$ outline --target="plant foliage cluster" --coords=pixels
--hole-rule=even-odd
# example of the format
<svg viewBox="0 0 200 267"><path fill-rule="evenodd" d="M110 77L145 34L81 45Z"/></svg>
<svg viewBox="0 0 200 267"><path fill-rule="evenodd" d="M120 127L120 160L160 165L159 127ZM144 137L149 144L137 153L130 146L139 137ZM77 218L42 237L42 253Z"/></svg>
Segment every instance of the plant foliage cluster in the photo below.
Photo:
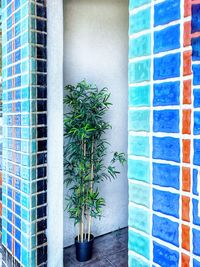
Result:
<svg viewBox="0 0 200 267"><path fill-rule="evenodd" d="M95 86L89 84L85 81L82 81L75 86L69 85L65 86L66 95L64 99L64 103L67 107L67 111L64 118L64 135L66 139L66 143L64 151L65 182L68 189L68 194L66 199L67 207L70 217L74 219L76 226L78 223L78 238L82 243L86 238L90 238L92 218L101 218L103 207L105 204L105 200L100 196L99 189L99 183L107 179L115 178L119 172L116 168L116 162L118 161L124 165L125 159L125 154L115 152L111 161L107 166L104 160L108 152L109 143L106 141L105 136L106 131L110 129L111 125L105 121L104 116L111 105L109 101L110 95L106 87L100 90Z"/></svg>

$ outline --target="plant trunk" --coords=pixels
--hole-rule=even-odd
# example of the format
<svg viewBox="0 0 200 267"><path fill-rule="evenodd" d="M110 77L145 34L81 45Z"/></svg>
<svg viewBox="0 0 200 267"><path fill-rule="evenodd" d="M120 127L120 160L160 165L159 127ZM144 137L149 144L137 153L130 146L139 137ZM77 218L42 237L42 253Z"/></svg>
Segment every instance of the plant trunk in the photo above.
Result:
<svg viewBox="0 0 200 267"><path fill-rule="evenodd" d="M94 164L93 162L94 158L93 153L94 155L94 139L92 139L91 155L91 177L90 188L90 192L94 191L93 190L94 172ZM88 220L88 241L90 240L91 230L92 218L90 214L91 211L88 211L89 215Z"/></svg>

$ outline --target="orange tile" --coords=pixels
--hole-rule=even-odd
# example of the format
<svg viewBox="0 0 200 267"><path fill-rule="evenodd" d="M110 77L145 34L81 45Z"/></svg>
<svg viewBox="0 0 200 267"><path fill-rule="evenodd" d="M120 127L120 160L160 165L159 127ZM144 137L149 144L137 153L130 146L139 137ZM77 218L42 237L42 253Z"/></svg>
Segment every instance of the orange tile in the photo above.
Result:
<svg viewBox="0 0 200 267"><path fill-rule="evenodd" d="M187 21L189 22L185 22L184 25L184 38L183 43L184 41L184 47L192 45L191 44L191 21Z"/></svg>
<svg viewBox="0 0 200 267"><path fill-rule="evenodd" d="M185 134L191 134L191 111L190 109L186 110L186 109L182 111L182 133Z"/></svg>
<svg viewBox="0 0 200 267"><path fill-rule="evenodd" d="M190 152L191 140L185 139L183 140L182 141L182 151L183 157L182 159L184 163L190 163Z"/></svg>
<svg viewBox="0 0 200 267"><path fill-rule="evenodd" d="M182 190L185 191L190 192L191 185L191 181L190 168L184 167L182 167Z"/></svg>
<svg viewBox="0 0 200 267"><path fill-rule="evenodd" d="M190 227L186 225L182 225L182 248L184 248L186 250L190 251Z"/></svg>
<svg viewBox="0 0 200 267"><path fill-rule="evenodd" d="M191 15L191 0L185 0L184 5L184 17L192 16Z"/></svg>
<svg viewBox="0 0 200 267"><path fill-rule="evenodd" d="M2 186L2 172L0 170L0 186Z"/></svg>
<svg viewBox="0 0 200 267"><path fill-rule="evenodd" d="M190 198L186 196L182 196L182 220L189 222L190 222Z"/></svg>
<svg viewBox="0 0 200 267"><path fill-rule="evenodd" d="M186 80L184 81L183 92L183 104L191 104L191 83L192 85L191 80Z"/></svg>
<svg viewBox="0 0 200 267"><path fill-rule="evenodd" d="M192 60L191 62L192 51L185 51L183 54L183 75L186 76L191 74L192 73L191 69L192 63L191 64Z"/></svg>
<svg viewBox="0 0 200 267"><path fill-rule="evenodd" d="M182 253L181 258L181 267L190 267L190 257L187 255Z"/></svg>

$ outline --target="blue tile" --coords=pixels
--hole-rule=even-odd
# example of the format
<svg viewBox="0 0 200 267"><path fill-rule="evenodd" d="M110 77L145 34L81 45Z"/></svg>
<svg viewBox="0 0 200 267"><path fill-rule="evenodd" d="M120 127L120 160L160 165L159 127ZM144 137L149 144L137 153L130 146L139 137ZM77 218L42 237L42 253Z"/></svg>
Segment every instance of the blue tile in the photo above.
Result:
<svg viewBox="0 0 200 267"><path fill-rule="evenodd" d="M180 162L180 141L178 138L166 137L153 137L153 158L156 159L160 159L178 162Z"/></svg>
<svg viewBox="0 0 200 267"><path fill-rule="evenodd" d="M11 252L12 250L12 238L8 233L7 235L7 247Z"/></svg>
<svg viewBox="0 0 200 267"><path fill-rule="evenodd" d="M200 37L196 37L198 38L192 38L192 59L193 61L197 61L200 60Z"/></svg>
<svg viewBox="0 0 200 267"><path fill-rule="evenodd" d="M159 266L166 267L178 267L179 265L179 254L178 252L168 248L162 245L155 242L153 242L153 261L159 265Z"/></svg>
<svg viewBox="0 0 200 267"><path fill-rule="evenodd" d="M174 217L179 218L179 201L180 195L174 193L153 189L153 210L156 211L160 212L167 215L170 215Z"/></svg>
<svg viewBox="0 0 200 267"><path fill-rule="evenodd" d="M199 135L200 133L200 112L194 112L194 130L193 131L194 135Z"/></svg>
<svg viewBox="0 0 200 267"><path fill-rule="evenodd" d="M175 25L164 29L165 30L155 31L154 34L154 53L157 53L171 50L180 48L180 25ZM166 41L167 39L167 43Z"/></svg>
<svg viewBox="0 0 200 267"><path fill-rule="evenodd" d="M180 103L180 82L166 82L164 83L154 84L154 90L153 105L156 106L164 106L179 105Z"/></svg>
<svg viewBox="0 0 200 267"><path fill-rule="evenodd" d="M180 168L179 166L171 165L167 164L153 163L153 184L165 187L170 187L174 188L178 190L180 189Z"/></svg>
<svg viewBox="0 0 200 267"><path fill-rule="evenodd" d="M174 245L178 247L179 245L179 224L168 219L155 215L153 215L153 230L152 235L162 240Z"/></svg>
<svg viewBox="0 0 200 267"><path fill-rule="evenodd" d="M192 68L193 74L193 78L194 76L193 81L193 85L200 85L200 65L194 64L193 64Z"/></svg>
<svg viewBox="0 0 200 267"><path fill-rule="evenodd" d="M193 169L193 194L198 196L199 195L198 186L198 178L199 180L198 175L198 170L197 169Z"/></svg>
<svg viewBox="0 0 200 267"><path fill-rule="evenodd" d="M195 259L193 259L193 267L200 267L200 261L198 261Z"/></svg>
<svg viewBox="0 0 200 267"><path fill-rule="evenodd" d="M196 225L200 226L200 223L199 210L198 206L200 205L199 201L195 199L192 200L193 206L193 223Z"/></svg>
<svg viewBox="0 0 200 267"><path fill-rule="evenodd" d="M17 242L15 240L15 257L19 260L20 260L21 252L21 245Z"/></svg>
<svg viewBox="0 0 200 267"><path fill-rule="evenodd" d="M193 4L192 7L192 33L197 32L199 32L200 30L200 4Z"/></svg>
<svg viewBox="0 0 200 267"><path fill-rule="evenodd" d="M170 54L162 57L154 58L154 80L161 80L165 79L170 78L180 77L180 53L175 53L177 54Z"/></svg>
<svg viewBox="0 0 200 267"><path fill-rule="evenodd" d="M154 26L163 25L175 20L178 20L180 17L180 0L167 0L163 2L155 5L154 12Z"/></svg>
<svg viewBox="0 0 200 267"><path fill-rule="evenodd" d="M200 107L200 89L195 89L193 90L194 100L194 107L196 108Z"/></svg>
<svg viewBox="0 0 200 267"><path fill-rule="evenodd" d="M196 165L200 166L200 140L198 139L194 139L194 144L193 142L194 149L193 164Z"/></svg>
<svg viewBox="0 0 200 267"><path fill-rule="evenodd" d="M200 241L200 231L195 229L193 229L193 253L198 256L200 256L200 245L199 247Z"/></svg>
<svg viewBox="0 0 200 267"><path fill-rule="evenodd" d="M153 131L156 132L176 133L180 132L179 131L179 110L163 110L157 111L159 110L154 110L153 113Z"/></svg>

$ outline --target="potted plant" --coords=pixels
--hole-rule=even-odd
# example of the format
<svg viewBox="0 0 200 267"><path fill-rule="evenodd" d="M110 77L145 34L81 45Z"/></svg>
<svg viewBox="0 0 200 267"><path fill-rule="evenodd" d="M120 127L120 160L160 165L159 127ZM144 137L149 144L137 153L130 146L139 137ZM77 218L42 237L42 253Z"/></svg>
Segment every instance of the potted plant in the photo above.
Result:
<svg viewBox="0 0 200 267"><path fill-rule="evenodd" d="M125 159L124 153L115 152L110 163L106 164L103 159L107 155L108 143L105 139L105 134L107 130L111 128L111 125L105 121L104 116L111 105L109 101L110 95L106 87L100 90L95 86L89 84L83 81L74 86L70 85L65 86L66 95L63 99L67 109L64 119L64 134L65 138L64 157L65 183L68 190L66 201L66 207L77 228L77 236L75 239L77 261L88 261L92 256L92 249L94 237L91 232L92 222L93 218L101 218L103 206L105 205L105 200L100 196L99 187L99 183L107 179L115 178L119 173L115 165L117 161L124 165Z"/></svg>

